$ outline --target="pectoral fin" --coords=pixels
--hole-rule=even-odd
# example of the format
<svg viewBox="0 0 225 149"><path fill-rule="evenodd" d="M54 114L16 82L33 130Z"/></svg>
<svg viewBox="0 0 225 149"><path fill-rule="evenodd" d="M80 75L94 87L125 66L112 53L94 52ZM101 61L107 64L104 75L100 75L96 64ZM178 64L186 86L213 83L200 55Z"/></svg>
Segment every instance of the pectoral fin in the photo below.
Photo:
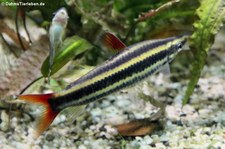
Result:
<svg viewBox="0 0 225 149"><path fill-rule="evenodd" d="M170 75L170 68L169 63L165 63L167 64L163 65L160 72L166 75Z"/></svg>

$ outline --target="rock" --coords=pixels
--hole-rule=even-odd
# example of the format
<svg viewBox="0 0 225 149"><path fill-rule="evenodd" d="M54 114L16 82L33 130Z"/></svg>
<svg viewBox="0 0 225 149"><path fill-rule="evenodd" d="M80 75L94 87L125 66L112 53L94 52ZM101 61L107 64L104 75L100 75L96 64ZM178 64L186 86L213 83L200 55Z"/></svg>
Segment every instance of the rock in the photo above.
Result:
<svg viewBox="0 0 225 149"><path fill-rule="evenodd" d="M157 143L155 144L156 148L165 149L166 149L166 146L162 143Z"/></svg>
<svg viewBox="0 0 225 149"><path fill-rule="evenodd" d="M9 116L4 109L1 113L1 119L2 121L0 125L0 129L5 132L8 131L9 127L10 127L9 124Z"/></svg>
<svg viewBox="0 0 225 149"><path fill-rule="evenodd" d="M188 115L192 114L196 111L195 110L191 105L187 104L188 105L184 105L184 107L182 109L183 113L187 114Z"/></svg>
<svg viewBox="0 0 225 149"><path fill-rule="evenodd" d="M83 145L81 145L77 147L79 148L77 149L86 149L88 148Z"/></svg>
<svg viewBox="0 0 225 149"><path fill-rule="evenodd" d="M160 136L160 142L164 143L169 141L169 137L167 135L163 134L164 135Z"/></svg>
<svg viewBox="0 0 225 149"><path fill-rule="evenodd" d="M175 104L177 105L167 106L166 109L166 114L169 119L173 121L177 121L180 120L181 109L181 105L179 104Z"/></svg>
<svg viewBox="0 0 225 149"><path fill-rule="evenodd" d="M144 139L147 145L150 145L153 141L153 139L149 136L148 135L144 137Z"/></svg>

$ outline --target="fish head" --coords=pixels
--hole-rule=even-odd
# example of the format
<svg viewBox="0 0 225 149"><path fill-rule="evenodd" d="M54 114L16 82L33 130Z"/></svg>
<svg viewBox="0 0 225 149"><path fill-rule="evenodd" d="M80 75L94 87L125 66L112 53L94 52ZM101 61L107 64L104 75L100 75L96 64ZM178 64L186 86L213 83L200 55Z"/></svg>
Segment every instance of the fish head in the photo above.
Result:
<svg viewBox="0 0 225 149"><path fill-rule="evenodd" d="M182 48L186 42L188 38L188 36L178 36L180 37L175 37L175 39L169 43L168 44L169 48L168 49L168 60L169 62L173 60L176 55L182 50Z"/></svg>
<svg viewBox="0 0 225 149"><path fill-rule="evenodd" d="M59 23L63 25L66 25L69 17L66 9L64 7L62 8L61 8L56 12L54 17L53 20L54 23Z"/></svg>

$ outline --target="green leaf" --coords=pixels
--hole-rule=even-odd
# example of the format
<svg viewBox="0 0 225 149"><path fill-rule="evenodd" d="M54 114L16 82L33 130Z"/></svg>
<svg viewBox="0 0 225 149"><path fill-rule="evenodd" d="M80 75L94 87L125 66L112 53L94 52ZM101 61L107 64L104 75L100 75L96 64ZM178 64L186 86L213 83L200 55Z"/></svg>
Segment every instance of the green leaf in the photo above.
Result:
<svg viewBox="0 0 225 149"><path fill-rule="evenodd" d="M197 15L199 19L193 24L195 29L195 30L191 37L190 42L190 46L193 51L194 55L194 60L192 63L191 76L185 95L183 100L183 104L189 103L189 99L194 90L195 87L200 77L201 72L205 64L206 59L207 57L207 53L212 45L214 41L214 38L216 34L222 25L225 20L225 8L223 0L200 0L200 6L197 10Z"/></svg>
<svg viewBox="0 0 225 149"><path fill-rule="evenodd" d="M66 89L66 86L69 84L67 83L63 80L59 79L61 80L56 80L51 78L50 81L50 83L45 86L51 90L51 91L56 92L62 91L65 87Z"/></svg>
<svg viewBox="0 0 225 149"><path fill-rule="evenodd" d="M78 55L86 51L91 48L92 48L92 46L89 42L84 39L77 36L73 36L73 37L66 39L63 43L62 47L61 47L59 52L57 53L56 54L51 70L51 75L53 75L55 73L71 60ZM46 60L44 62L42 66L41 71L44 77L47 77L49 72L49 55Z"/></svg>

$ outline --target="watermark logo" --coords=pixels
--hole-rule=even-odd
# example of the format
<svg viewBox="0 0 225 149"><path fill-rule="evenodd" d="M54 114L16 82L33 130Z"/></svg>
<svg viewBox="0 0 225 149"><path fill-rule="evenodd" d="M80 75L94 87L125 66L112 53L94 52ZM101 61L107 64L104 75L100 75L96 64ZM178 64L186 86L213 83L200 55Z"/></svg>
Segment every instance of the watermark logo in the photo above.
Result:
<svg viewBox="0 0 225 149"><path fill-rule="evenodd" d="M3 6L45 6L45 3L43 2L0 2L0 5Z"/></svg>

